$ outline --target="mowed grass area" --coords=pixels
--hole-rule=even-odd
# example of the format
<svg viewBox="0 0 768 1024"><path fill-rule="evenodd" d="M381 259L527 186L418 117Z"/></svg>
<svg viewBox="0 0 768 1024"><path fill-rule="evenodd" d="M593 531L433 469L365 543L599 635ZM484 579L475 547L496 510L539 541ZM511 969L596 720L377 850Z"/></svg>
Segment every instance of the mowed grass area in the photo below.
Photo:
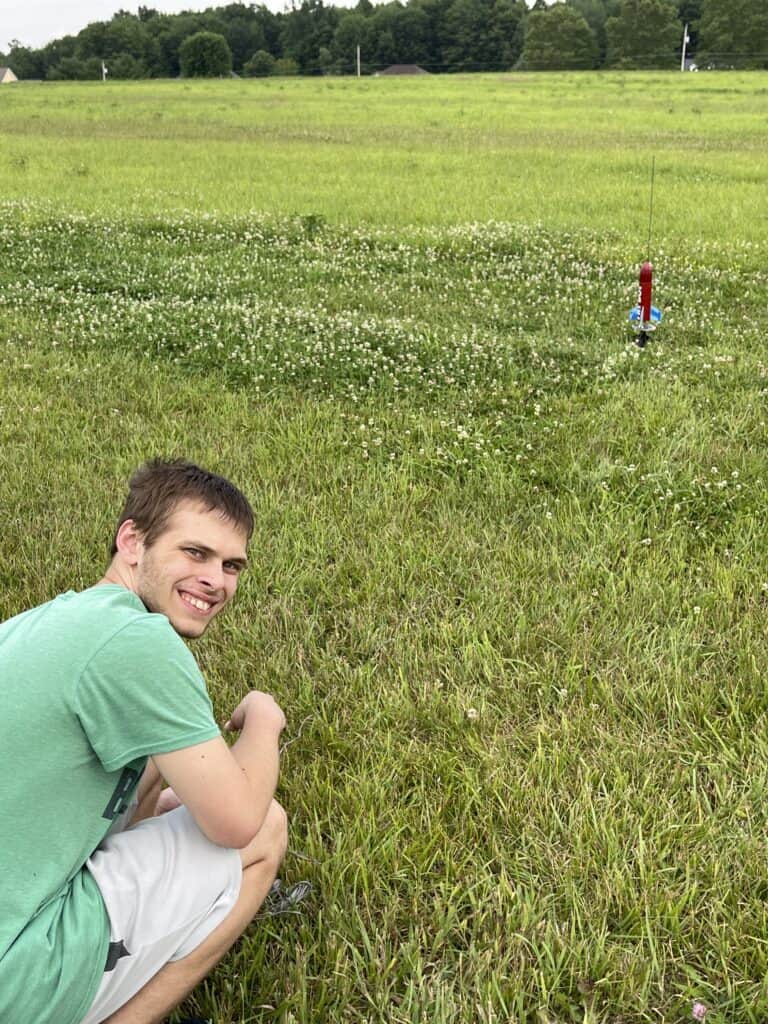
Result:
<svg viewBox="0 0 768 1024"><path fill-rule="evenodd" d="M658 225L671 237L722 239L723 220L740 223L742 236L760 240L759 211L766 211L764 151L768 120L768 94L765 76L668 73L633 77L608 73L559 75L432 76L413 79L265 79L213 82L71 83L22 83L0 96L0 171L4 197L49 199L89 212L115 211L141 219L151 212L210 211L241 216L249 210L291 215L318 213L334 224L439 225L488 220L540 222L551 228L609 227L630 235L644 222L651 156L658 156Z"/></svg>
<svg viewBox="0 0 768 1024"><path fill-rule="evenodd" d="M299 916L262 920L186 1006L221 1024L268 1022L637 1022L690 1020L693 1000L707 1004L709 1022L764 1022L768 1014L768 863L766 859L768 552L766 548L766 165L758 144L768 122L768 75L469 76L413 82L302 81L29 86L2 92L0 247L0 616L97 578L129 471L150 453L189 456L233 476L252 497L258 515L251 567L233 610L196 648L222 720L249 687L272 691L289 717L280 794L293 822L284 880L311 879L315 890ZM646 248L650 156L656 154L654 259L664 326L644 352L633 346L626 322Z"/></svg>

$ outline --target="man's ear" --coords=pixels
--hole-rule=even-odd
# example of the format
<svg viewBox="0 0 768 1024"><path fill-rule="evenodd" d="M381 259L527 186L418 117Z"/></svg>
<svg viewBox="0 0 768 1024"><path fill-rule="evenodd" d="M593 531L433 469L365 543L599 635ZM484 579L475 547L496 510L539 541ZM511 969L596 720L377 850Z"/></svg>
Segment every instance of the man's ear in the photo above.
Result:
<svg viewBox="0 0 768 1024"><path fill-rule="evenodd" d="M123 561L132 567L138 564L143 546L143 538L133 519L127 519L119 527L115 541L118 553Z"/></svg>

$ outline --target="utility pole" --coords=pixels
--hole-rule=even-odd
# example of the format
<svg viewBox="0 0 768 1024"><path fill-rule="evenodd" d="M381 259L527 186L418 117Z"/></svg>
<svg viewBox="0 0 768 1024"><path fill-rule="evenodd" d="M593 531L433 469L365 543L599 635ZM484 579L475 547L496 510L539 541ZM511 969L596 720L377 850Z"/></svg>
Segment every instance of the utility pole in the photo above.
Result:
<svg viewBox="0 0 768 1024"><path fill-rule="evenodd" d="M361 49L359 43L356 48L356 57L357 77L360 78L361 76Z"/></svg>
<svg viewBox="0 0 768 1024"><path fill-rule="evenodd" d="M686 47L690 40L688 33L688 23L686 23L684 27L682 45L681 67L680 70L685 72Z"/></svg>

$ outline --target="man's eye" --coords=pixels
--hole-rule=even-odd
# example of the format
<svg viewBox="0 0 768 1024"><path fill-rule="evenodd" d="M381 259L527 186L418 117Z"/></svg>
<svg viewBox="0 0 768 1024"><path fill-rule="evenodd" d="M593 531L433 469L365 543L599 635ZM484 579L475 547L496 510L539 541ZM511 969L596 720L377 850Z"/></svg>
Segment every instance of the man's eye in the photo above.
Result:
<svg viewBox="0 0 768 1024"><path fill-rule="evenodd" d="M196 558L201 557L203 553L198 549L191 547L185 549L187 553L191 555Z"/></svg>
<svg viewBox="0 0 768 1024"><path fill-rule="evenodd" d="M224 567L227 572L239 574L242 570L242 566L236 563L229 562L225 562Z"/></svg>

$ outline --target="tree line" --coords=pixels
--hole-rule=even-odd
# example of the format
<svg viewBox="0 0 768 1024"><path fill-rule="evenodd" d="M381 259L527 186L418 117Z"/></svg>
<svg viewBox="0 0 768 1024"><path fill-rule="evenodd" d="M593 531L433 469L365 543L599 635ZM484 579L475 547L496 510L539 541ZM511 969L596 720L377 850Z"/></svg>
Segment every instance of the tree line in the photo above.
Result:
<svg viewBox="0 0 768 1024"><path fill-rule="evenodd" d="M76 35L65 36L35 50L14 39L0 61L22 79L55 80L100 78L105 66L111 79L218 75L323 74L355 74L359 46L364 75L394 64L417 64L431 72L624 68L675 68L680 63L684 24L689 26L687 54L703 67L768 68L768 3L764 0L564 0L551 4L539 0L529 9L524 0L398 0L374 6L369 0L359 0L354 8L338 8L318 0L301 0L300 6L275 14L262 5L234 3L197 13L163 14L150 7L139 7L137 15L119 9L110 21L90 23Z"/></svg>

